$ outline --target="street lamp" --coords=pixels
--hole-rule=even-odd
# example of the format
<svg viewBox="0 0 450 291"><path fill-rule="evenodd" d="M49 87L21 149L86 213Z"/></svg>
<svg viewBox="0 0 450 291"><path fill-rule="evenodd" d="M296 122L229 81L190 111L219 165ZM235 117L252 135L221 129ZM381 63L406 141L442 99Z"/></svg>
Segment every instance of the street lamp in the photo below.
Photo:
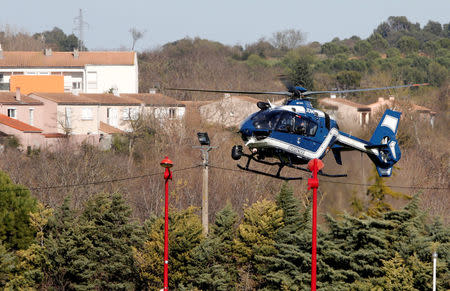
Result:
<svg viewBox="0 0 450 291"><path fill-rule="evenodd" d="M202 195L202 221L203 233L206 237L208 233L208 174L209 152L216 146L210 146L210 140L207 132L198 132L197 135L200 146L193 146L193 148L197 148L201 150L202 154L203 164L203 174Z"/></svg>
<svg viewBox="0 0 450 291"><path fill-rule="evenodd" d="M164 178L165 180L165 219L164 242L164 286L163 290L168 290L168 221L168 210L169 206L168 199L168 180L173 178L172 177L172 173L169 169L173 166L173 162L166 156L160 163L161 166L165 168Z"/></svg>

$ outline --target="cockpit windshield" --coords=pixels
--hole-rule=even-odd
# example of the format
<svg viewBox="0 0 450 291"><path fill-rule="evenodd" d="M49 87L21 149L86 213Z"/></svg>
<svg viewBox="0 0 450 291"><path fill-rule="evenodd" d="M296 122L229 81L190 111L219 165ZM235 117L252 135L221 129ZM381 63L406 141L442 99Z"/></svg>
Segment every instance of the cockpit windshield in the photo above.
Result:
<svg viewBox="0 0 450 291"><path fill-rule="evenodd" d="M283 111L275 110L265 110L259 112L250 119L253 121L253 126L257 129L264 129L273 130L279 119L282 112Z"/></svg>

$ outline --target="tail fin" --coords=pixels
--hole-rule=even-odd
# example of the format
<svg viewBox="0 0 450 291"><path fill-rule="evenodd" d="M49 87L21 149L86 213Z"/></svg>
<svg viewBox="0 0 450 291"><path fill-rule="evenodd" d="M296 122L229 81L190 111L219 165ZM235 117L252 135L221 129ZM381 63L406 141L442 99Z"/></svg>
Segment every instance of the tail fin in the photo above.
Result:
<svg viewBox="0 0 450 291"><path fill-rule="evenodd" d="M368 155L375 164L380 177L389 177L392 173L392 168L395 163L399 161L401 153L396 136L398 125L400 120L401 112L394 111L387 109L370 140L370 145L366 147L372 151L372 153Z"/></svg>

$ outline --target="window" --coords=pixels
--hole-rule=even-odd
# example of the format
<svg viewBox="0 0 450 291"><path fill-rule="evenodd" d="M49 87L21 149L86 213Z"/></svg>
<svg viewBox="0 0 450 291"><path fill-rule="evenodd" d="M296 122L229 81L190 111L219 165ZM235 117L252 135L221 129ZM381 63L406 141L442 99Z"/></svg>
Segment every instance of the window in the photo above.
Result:
<svg viewBox="0 0 450 291"><path fill-rule="evenodd" d="M88 89L97 89L97 72L87 72L87 83Z"/></svg>
<svg viewBox="0 0 450 291"><path fill-rule="evenodd" d="M122 112L122 119L125 120L137 120L139 116L139 112L138 108L124 108Z"/></svg>
<svg viewBox="0 0 450 291"><path fill-rule="evenodd" d="M176 118L176 109L174 108L169 108L169 118L172 119Z"/></svg>
<svg viewBox="0 0 450 291"><path fill-rule="evenodd" d="M253 120L253 125L258 129L274 129L274 128L278 121L280 117L281 113L281 111L264 110L265 111L260 111L254 115L251 119Z"/></svg>
<svg viewBox="0 0 450 291"><path fill-rule="evenodd" d="M29 108L29 123L30 125L34 125L34 108Z"/></svg>
<svg viewBox="0 0 450 291"><path fill-rule="evenodd" d="M64 124L66 129L70 129L71 127L71 109L70 107L66 107L65 110L65 124Z"/></svg>
<svg viewBox="0 0 450 291"><path fill-rule="evenodd" d="M81 82L72 82L72 89L80 89L81 87Z"/></svg>
<svg viewBox="0 0 450 291"><path fill-rule="evenodd" d="M84 120L91 120L93 119L92 108L83 108L82 111L81 119Z"/></svg>
<svg viewBox="0 0 450 291"><path fill-rule="evenodd" d="M8 117L16 119L17 117L16 113L16 109L14 108L9 108L8 107L7 112Z"/></svg>
<svg viewBox="0 0 450 291"><path fill-rule="evenodd" d="M314 122L308 118L292 112L284 112L278 122L276 128L277 131L309 136L315 136L317 129L318 125Z"/></svg>

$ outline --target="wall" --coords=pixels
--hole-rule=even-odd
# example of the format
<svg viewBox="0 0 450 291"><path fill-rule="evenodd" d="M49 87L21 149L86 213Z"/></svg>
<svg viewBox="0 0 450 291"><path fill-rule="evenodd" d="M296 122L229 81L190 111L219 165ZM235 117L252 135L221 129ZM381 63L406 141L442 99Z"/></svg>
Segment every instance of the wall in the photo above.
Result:
<svg viewBox="0 0 450 291"><path fill-rule="evenodd" d="M108 91L112 88L118 88L118 93L138 93L138 84L137 86L138 75L136 70L137 66L101 66L87 65L85 71L86 71L85 92L88 93L104 93ZM97 84L95 88L91 85L89 83L92 73L96 73Z"/></svg>
<svg viewBox="0 0 450 291"><path fill-rule="evenodd" d="M10 77L10 91L15 92L17 87L19 87L22 94L28 95L29 93L34 92L60 93L64 92L64 76L58 75L14 75Z"/></svg>

